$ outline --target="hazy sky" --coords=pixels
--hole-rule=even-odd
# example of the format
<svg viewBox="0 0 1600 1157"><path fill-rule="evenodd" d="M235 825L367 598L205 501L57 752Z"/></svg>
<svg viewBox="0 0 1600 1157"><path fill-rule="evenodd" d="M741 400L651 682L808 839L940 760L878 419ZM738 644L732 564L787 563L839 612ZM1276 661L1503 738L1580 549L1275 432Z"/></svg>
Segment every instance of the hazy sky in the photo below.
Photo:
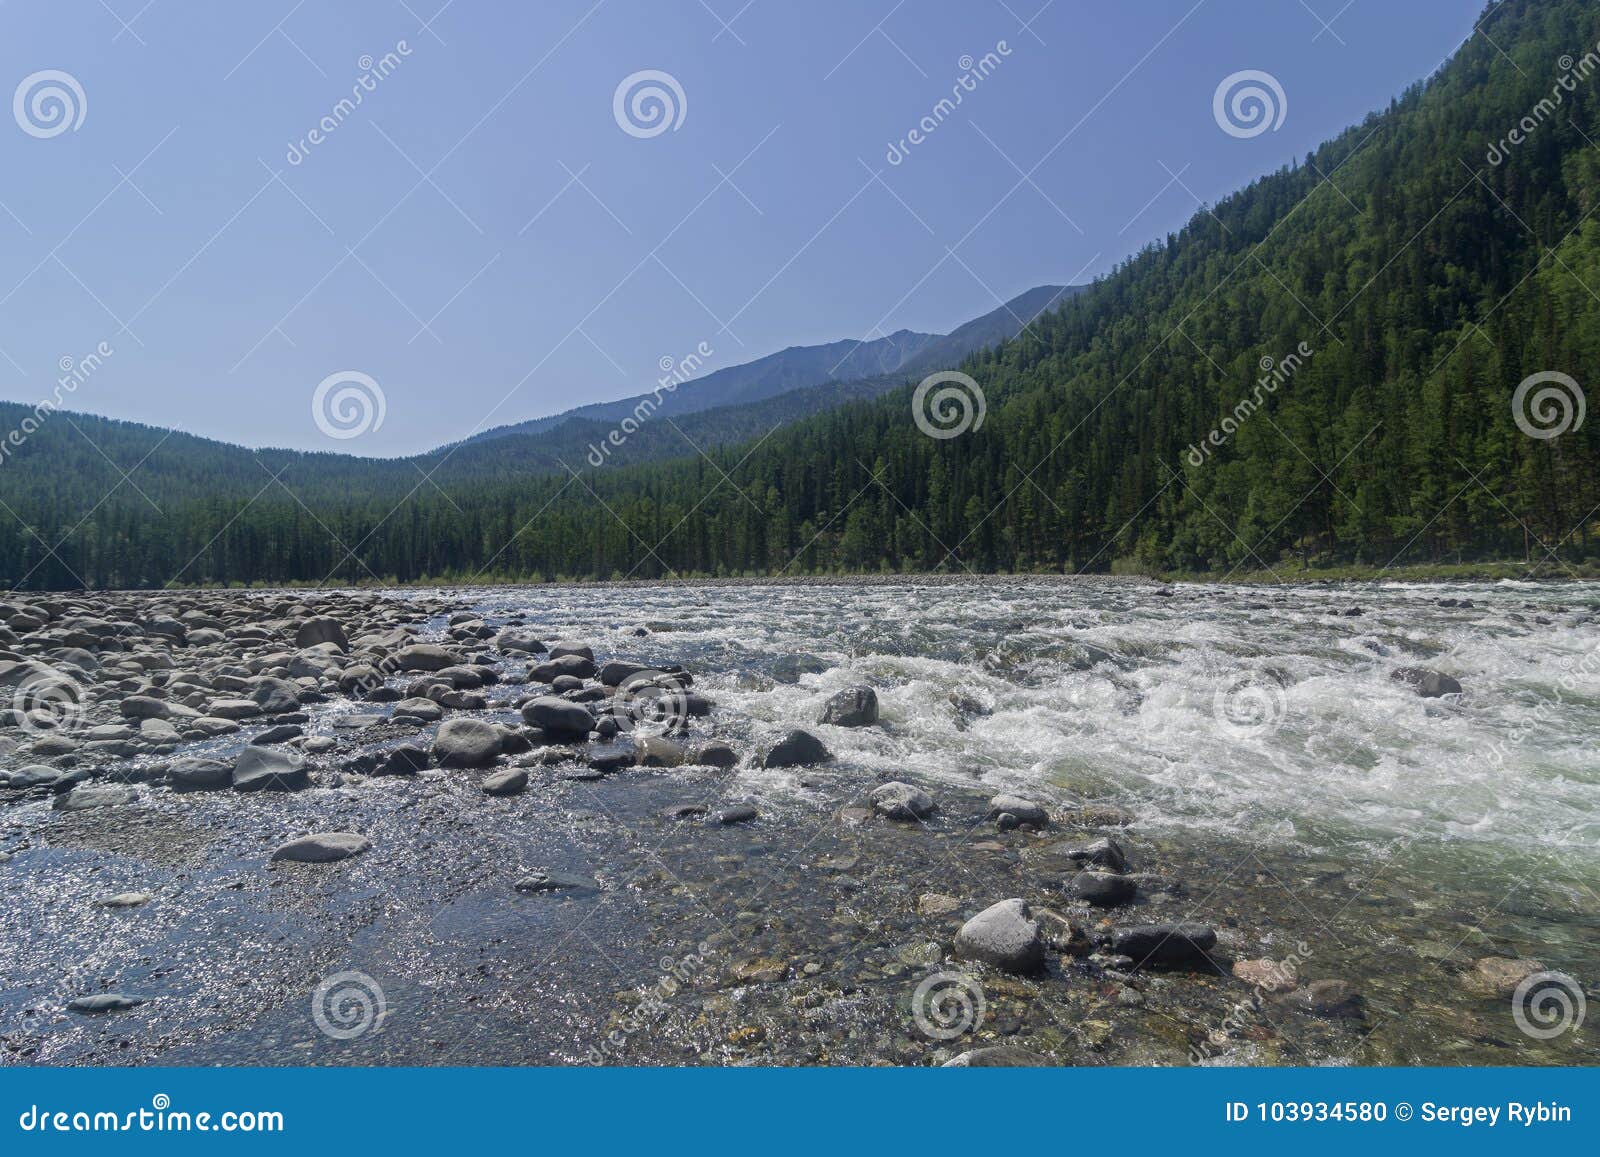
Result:
<svg viewBox="0 0 1600 1157"><path fill-rule="evenodd" d="M800 344L914 328L942 332L1035 284L1089 279L1240 185L1304 153L1435 68L1472 29L1480 0L1379 3L1375 0L1053 0L560 0L339 0L0 0L0 55L6 92L47 69L71 78L34 78L0 136L0 398L33 403L51 395L63 359L80 360L104 342L113 353L72 395L69 407L245 443L381 454L412 453L481 429L648 389L661 362L709 346L711 370ZM311 417L317 384L346 369L370 375L386 399L383 425L354 440L331 439ZM1285 94L1282 124L1253 136L1229 134L1214 119L1213 96L1223 78L1246 69L1270 73ZM669 74L683 94L672 128L617 118L614 98L623 79L646 69ZM886 154L927 116L936 127L892 164ZM28 98L54 87L77 113ZM934 112L958 88L960 107Z"/></svg>

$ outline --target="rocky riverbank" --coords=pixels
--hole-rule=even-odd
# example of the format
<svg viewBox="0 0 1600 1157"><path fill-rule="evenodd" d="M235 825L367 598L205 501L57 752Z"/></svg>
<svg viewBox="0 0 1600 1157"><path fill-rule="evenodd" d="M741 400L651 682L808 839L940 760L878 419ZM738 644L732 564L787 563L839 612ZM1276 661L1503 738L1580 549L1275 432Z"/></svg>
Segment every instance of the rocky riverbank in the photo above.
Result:
<svg viewBox="0 0 1600 1157"><path fill-rule="evenodd" d="M19 947L0 996L0 1056L12 1063L1146 1063L1442 1060L1541 966L1518 939L1445 946L1436 978L1420 992L1386 973L1406 967L1383 943L1421 912L1380 873L1306 862L1217 839L1179 841L1140 834L1139 815L1092 793L988 791L864 769L830 751L832 738L884 730L877 689L856 683L829 693L806 728L756 728L701 689L702 670L662 657L661 625L605 621L588 637L557 639L529 614L484 614L463 594L183 592L11 597L0 604L0 878L10 899L5 936ZM1451 676L1399 665L1389 675L1424 698L1460 694ZM1383 933L1357 953L1334 946L1351 905ZM774 655L771 678L792 683L824 669L815 655ZM1479 1003L1395 1027L1421 1001L1446 1003L1453 992ZM988 706L953 695L947 710L977 718Z"/></svg>

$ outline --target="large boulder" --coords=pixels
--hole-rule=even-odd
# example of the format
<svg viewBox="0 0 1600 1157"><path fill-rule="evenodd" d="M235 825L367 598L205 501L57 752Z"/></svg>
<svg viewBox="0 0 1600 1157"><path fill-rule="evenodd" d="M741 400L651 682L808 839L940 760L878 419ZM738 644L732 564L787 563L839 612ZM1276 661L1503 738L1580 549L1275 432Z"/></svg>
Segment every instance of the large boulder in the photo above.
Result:
<svg viewBox="0 0 1600 1157"><path fill-rule="evenodd" d="M235 790L245 792L267 790L288 791L304 789L310 783L309 770L299 752L249 745L236 758L232 771L232 782Z"/></svg>
<svg viewBox="0 0 1600 1157"><path fill-rule="evenodd" d="M440 726L434 738L433 755L439 766L457 768L477 768L491 765L502 754L502 738L500 730L486 721L470 718L455 718L447 721Z"/></svg>
<svg viewBox="0 0 1600 1157"><path fill-rule="evenodd" d="M1448 694L1458 694L1462 692L1462 686L1455 678L1434 670L1417 667L1401 667L1390 673L1391 680L1404 683L1412 687L1421 698L1432 698L1441 697Z"/></svg>
<svg viewBox="0 0 1600 1157"><path fill-rule="evenodd" d="M542 696L533 699L524 704L521 710L524 720L530 725L552 734L564 736L586 735L594 728L594 718L583 705L554 696Z"/></svg>
<svg viewBox="0 0 1600 1157"><path fill-rule="evenodd" d="M836 693L827 702L821 719L821 723L845 727L856 727L867 726L877 723L879 718L879 706L876 694L872 688L864 686L852 686Z"/></svg>
<svg viewBox="0 0 1600 1157"><path fill-rule="evenodd" d="M763 768L784 768L811 765L830 761L833 757L821 740L805 731L796 729L789 732L780 740L767 750L763 758Z"/></svg>
<svg viewBox="0 0 1600 1157"><path fill-rule="evenodd" d="M955 944L956 956L991 964L1005 971L1022 974L1038 972L1045 966L1045 952L1039 924L1031 918L1029 906L1020 897L1000 901L968 920L957 933Z"/></svg>
<svg viewBox="0 0 1600 1157"><path fill-rule="evenodd" d="M349 651L349 641L341 624L331 617L319 616L307 620L298 627L295 636L295 646L302 649L330 643L343 653Z"/></svg>

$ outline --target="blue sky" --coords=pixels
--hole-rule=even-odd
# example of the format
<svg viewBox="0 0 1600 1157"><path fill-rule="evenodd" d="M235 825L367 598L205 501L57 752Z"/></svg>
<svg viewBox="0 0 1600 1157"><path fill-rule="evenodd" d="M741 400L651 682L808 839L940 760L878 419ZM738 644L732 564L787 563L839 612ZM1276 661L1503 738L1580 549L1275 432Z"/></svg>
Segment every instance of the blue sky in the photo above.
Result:
<svg viewBox="0 0 1600 1157"><path fill-rule="evenodd" d="M73 392L70 407L239 442L380 455L416 452L485 428L649 389L662 362L710 346L709 370L801 344L910 328L942 332L1035 284L1089 279L1240 185L1295 158L1433 70L1473 28L1480 0L1400 4L1361 0L1132 0L1126 4L1030 0L685 0L513 3L503 0L214 3L184 0L0 0L0 61L7 91L44 69L68 73L82 90L82 123L50 136L58 121L0 130L0 398L31 403L51 395L61 364L106 345L114 352ZM347 369L370 375L385 397L384 423L356 439L328 438L309 409L318 382ZM1281 126L1247 138L1223 132L1212 114L1218 82L1241 69L1271 73L1286 96ZM619 82L644 69L670 74L684 95L675 129L624 131L613 112ZM987 52L998 61L897 165L885 157ZM334 110L384 55L393 61L353 110ZM306 148L307 134L330 115L337 126Z"/></svg>

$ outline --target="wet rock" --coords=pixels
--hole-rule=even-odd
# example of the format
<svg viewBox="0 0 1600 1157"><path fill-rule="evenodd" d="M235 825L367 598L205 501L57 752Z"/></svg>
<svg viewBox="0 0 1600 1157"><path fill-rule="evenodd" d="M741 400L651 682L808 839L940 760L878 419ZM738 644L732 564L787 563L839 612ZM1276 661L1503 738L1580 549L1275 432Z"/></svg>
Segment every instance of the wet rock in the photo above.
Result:
<svg viewBox="0 0 1600 1157"><path fill-rule="evenodd" d="M345 832L331 832L311 834L286 843L275 849L270 858L272 862L291 862L317 864L337 862L363 853L372 847L370 840L358 834Z"/></svg>
<svg viewBox="0 0 1600 1157"><path fill-rule="evenodd" d="M1050 1059L1041 1054L1015 1046L1001 1045L984 1047L965 1051L945 1062L942 1067L1037 1067L1052 1065Z"/></svg>
<svg viewBox="0 0 1600 1157"><path fill-rule="evenodd" d="M686 803L666 807L661 813L664 819L677 820L702 817L708 815L710 811L709 805L702 803Z"/></svg>
<svg viewBox="0 0 1600 1157"><path fill-rule="evenodd" d="M262 715L280 715L298 711L300 704L300 689L296 684L283 679L264 677L255 680L250 696Z"/></svg>
<svg viewBox="0 0 1600 1157"><path fill-rule="evenodd" d="M821 740L805 731L796 729L789 732L766 752L762 765L769 769L811 765L830 761L833 757Z"/></svg>
<svg viewBox="0 0 1600 1157"><path fill-rule="evenodd" d="M251 746L242 751L235 760L232 771L232 783L235 790L245 792L264 790L291 791L306 788L310 781L309 771L302 756L296 752Z"/></svg>
<svg viewBox="0 0 1600 1157"><path fill-rule="evenodd" d="M1114 930L1112 943L1114 953L1132 959L1134 967L1210 967L1212 963L1208 954L1216 943L1216 933L1210 928L1199 923L1182 922L1174 924L1152 924L1131 926Z"/></svg>
<svg viewBox="0 0 1600 1157"><path fill-rule="evenodd" d="M836 693L827 701L820 722L842 727L860 727L875 724L879 719L879 707L877 695L872 688L864 686L852 686Z"/></svg>
<svg viewBox="0 0 1600 1157"><path fill-rule="evenodd" d="M301 726L293 724L284 724L268 728L250 739L250 743L257 745L270 745L284 743L292 739L303 737L304 731Z"/></svg>
<svg viewBox="0 0 1600 1157"><path fill-rule="evenodd" d="M796 653L782 656L776 661L773 671L773 679L780 683L791 684L797 683L804 674L817 674L827 670L829 665L826 661L815 655L807 653Z"/></svg>
<svg viewBox="0 0 1600 1157"><path fill-rule="evenodd" d="M1467 988L1476 995L1503 999L1511 997L1515 992L1519 984L1529 976L1545 970L1543 964L1535 959L1524 958L1520 959L1490 956L1478 959L1463 978Z"/></svg>
<svg viewBox="0 0 1600 1157"><path fill-rule="evenodd" d="M1062 848L1062 854L1068 859L1082 866L1090 866L1117 873L1126 873L1129 869L1129 863L1121 846L1115 839L1103 838L1087 844Z"/></svg>
<svg viewBox="0 0 1600 1157"><path fill-rule="evenodd" d="M437 722L443 718L444 709L430 698L412 697L397 702L392 709L391 714L394 719L413 719L425 723Z"/></svg>
<svg viewBox="0 0 1600 1157"><path fill-rule="evenodd" d="M543 654L546 650L545 644L535 636L526 632L508 628L494 637L493 644L499 650L509 653Z"/></svg>
<svg viewBox="0 0 1600 1157"><path fill-rule="evenodd" d="M388 753L383 762L373 770L373 774L383 776L397 776L414 775L430 767L430 753L422 747L414 744L403 744L396 747Z"/></svg>
<svg viewBox="0 0 1600 1157"><path fill-rule="evenodd" d="M608 773L637 765L638 751L630 737L615 742L591 744L586 753L586 760L590 768L601 773Z"/></svg>
<svg viewBox="0 0 1600 1157"><path fill-rule="evenodd" d="M1038 923L1031 918L1029 905L1019 897L997 902L966 922L956 936L955 950L958 957L991 964L1006 971L1025 974L1039 971L1045 964L1044 948Z"/></svg>
<svg viewBox="0 0 1600 1157"><path fill-rule="evenodd" d="M89 810L104 807L126 805L137 801L137 793L133 788L107 785L86 785L76 787L65 794L57 796L53 804L53 810L71 812Z"/></svg>
<svg viewBox="0 0 1600 1157"><path fill-rule="evenodd" d="M710 822L725 826L753 821L758 818L758 810L751 804L738 804L717 811L710 818Z"/></svg>
<svg viewBox="0 0 1600 1157"><path fill-rule="evenodd" d="M119 705L119 710L125 718L139 720L154 718L163 719L169 717L170 709L168 702L151 697L140 695L132 695L123 699Z"/></svg>
<svg viewBox="0 0 1600 1157"><path fill-rule="evenodd" d="M1402 667L1391 672L1390 679L1413 687L1419 696L1425 698L1441 697L1448 694L1458 694L1462 692L1462 686L1454 677L1432 670L1418 667Z"/></svg>
<svg viewBox="0 0 1600 1157"><path fill-rule="evenodd" d="M937 809L937 805L927 793L907 783L896 781L881 785L870 793L869 800L874 810L887 818L902 822L914 822L928 817Z"/></svg>
<svg viewBox="0 0 1600 1157"><path fill-rule="evenodd" d="M297 628L294 639L295 646L302 649L323 645L330 645L342 652L349 651L349 641L341 624L336 619L320 616L306 620Z"/></svg>
<svg viewBox="0 0 1600 1157"><path fill-rule="evenodd" d="M499 729L484 720L468 718L455 718L442 723L435 735L432 750L433 757L440 767L457 768L478 768L490 765L500 756L502 749L502 736Z"/></svg>
<svg viewBox="0 0 1600 1157"><path fill-rule="evenodd" d="M431 672L457 665L460 661L458 656L450 650L435 644L419 643L400 648L392 657L391 664L397 670L404 672L420 671Z"/></svg>
<svg viewBox="0 0 1600 1157"><path fill-rule="evenodd" d="M668 768L680 766L685 762L684 750L677 743L660 736L635 736L638 766L657 768Z"/></svg>
<svg viewBox="0 0 1600 1157"><path fill-rule="evenodd" d="M1137 884L1126 875L1094 870L1086 870L1067 881L1064 890L1069 897L1085 901L1099 907L1113 907L1132 903L1137 893Z"/></svg>
<svg viewBox="0 0 1600 1157"><path fill-rule="evenodd" d="M997 817L1002 814L1009 813L1021 824L1028 824L1040 827L1047 825L1049 818L1046 809L1041 805L1029 799L1013 794L1003 793L993 797L989 803L991 817Z"/></svg>
<svg viewBox="0 0 1600 1157"><path fill-rule="evenodd" d="M1092 949L1092 945L1085 931L1065 915L1052 909L1034 908L1033 915L1040 925L1041 935L1047 947L1059 952L1075 956L1087 956Z"/></svg>
<svg viewBox="0 0 1600 1157"><path fill-rule="evenodd" d="M68 1011L89 1015L98 1015L131 1010L147 1002L147 998L119 993L102 993L70 1000L66 1006Z"/></svg>
<svg viewBox="0 0 1600 1157"><path fill-rule="evenodd" d="M594 718L584 706L558 697L550 696L541 696L528 701L521 709L522 718L530 725L557 736L569 736L580 737L588 734L594 727Z"/></svg>
<svg viewBox="0 0 1600 1157"><path fill-rule="evenodd" d="M719 741L712 741L701 745L693 754L691 761L694 765L729 769L736 766L739 758L737 753L729 744Z"/></svg>
<svg viewBox="0 0 1600 1157"><path fill-rule="evenodd" d="M1298 983L1296 971L1292 964L1268 959L1237 960L1231 969L1234 977L1267 993L1282 993L1294 990Z"/></svg>
<svg viewBox="0 0 1600 1157"><path fill-rule="evenodd" d="M1121 808L1110 805L1097 805L1087 804L1079 807L1059 816L1061 822L1084 827L1126 827L1135 822L1136 817L1131 813Z"/></svg>
<svg viewBox="0 0 1600 1157"><path fill-rule="evenodd" d="M775 983L783 981L787 977L788 967L784 962L768 957L755 957L735 964L730 971L731 979L738 983Z"/></svg>
<svg viewBox="0 0 1600 1157"><path fill-rule="evenodd" d="M241 699L223 699L214 701L208 707L209 716L228 721L247 719L261 714L261 708L254 701Z"/></svg>
<svg viewBox="0 0 1600 1157"><path fill-rule="evenodd" d="M536 894L566 891L582 893L598 891L600 886L597 881L591 878L573 874L540 870L532 872L517 881L514 886L516 891L527 894Z"/></svg>
<svg viewBox="0 0 1600 1157"><path fill-rule="evenodd" d="M232 765L219 760L195 757L185 757L174 760L169 766L167 772L168 781L175 790L188 791L204 791L225 789L232 784Z"/></svg>
<svg viewBox="0 0 1600 1157"><path fill-rule="evenodd" d="M621 660L612 660L601 666L598 672L598 678L601 684L608 687L618 687L627 680L651 669L642 664Z"/></svg>
<svg viewBox="0 0 1600 1157"><path fill-rule="evenodd" d="M529 781L528 771L520 768L511 768L494 773L486 777L482 783L482 789L486 795L501 797L519 795L527 789Z"/></svg>
<svg viewBox="0 0 1600 1157"><path fill-rule="evenodd" d="M1288 1004L1301 1011L1314 1015L1335 1018L1361 1018L1365 1015L1364 1001L1360 993L1347 981L1340 979L1325 979L1312 982L1303 988L1297 989L1284 998Z"/></svg>
<svg viewBox="0 0 1600 1157"><path fill-rule="evenodd" d="M150 902L153 898L152 893L132 891L110 895L96 900L95 905L103 907L119 909L138 907Z"/></svg>
<svg viewBox="0 0 1600 1157"><path fill-rule="evenodd" d="M36 764L32 764L7 772L0 772L0 785L14 789L48 788L57 791L63 791L86 779L88 773L83 770L71 770Z"/></svg>
<svg viewBox="0 0 1600 1157"><path fill-rule="evenodd" d="M592 659L578 654L566 654L528 668L528 676L531 681L550 683L562 676L570 676L582 680L590 678L596 674L596 667Z"/></svg>
<svg viewBox="0 0 1600 1157"><path fill-rule="evenodd" d="M936 917L948 915L960 909L960 901L955 897L943 894L931 893L924 893L918 897L916 908L919 915L930 917Z"/></svg>

